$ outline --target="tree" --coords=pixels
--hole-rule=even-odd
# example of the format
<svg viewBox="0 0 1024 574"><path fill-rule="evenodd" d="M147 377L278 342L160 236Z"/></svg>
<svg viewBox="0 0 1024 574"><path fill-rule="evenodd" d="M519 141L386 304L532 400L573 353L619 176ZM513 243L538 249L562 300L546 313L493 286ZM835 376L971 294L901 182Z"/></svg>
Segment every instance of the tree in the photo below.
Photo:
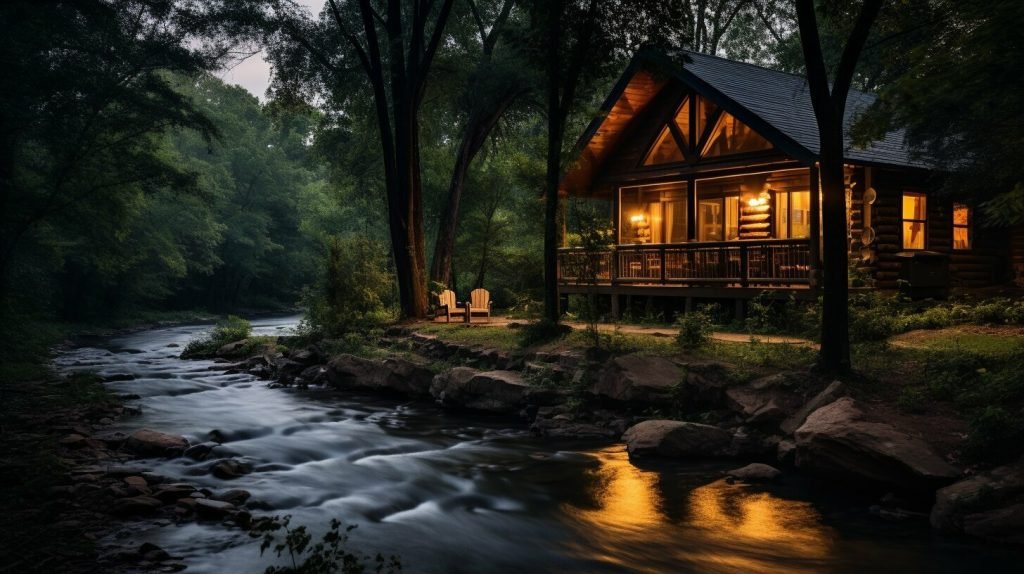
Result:
<svg viewBox="0 0 1024 574"><path fill-rule="evenodd" d="M534 62L545 70L544 87L547 128L546 176L544 189L545 207L544 250L544 318L556 322L560 316L557 289L557 250L559 243L559 186L562 174L566 128L571 115L587 95L591 94L598 80L605 78L625 60L626 54L644 44L658 44L679 45L685 38L680 33L687 14L685 2L644 2L637 0L618 0L602 3L595 0L534 0L530 4L533 35L529 47Z"/></svg>
<svg viewBox="0 0 1024 574"><path fill-rule="evenodd" d="M159 154L159 135L174 127L189 127L211 138L216 130L184 97L171 88L168 73L194 74L214 68L222 51L216 46L203 47L194 37L188 7L182 2L147 0L34 1L7 1L0 6L0 39L8 78L17 78L0 91L0 291L8 289L12 262L32 236L51 226L81 226L86 222L78 211L88 206L103 206L111 214L128 208L136 194L166 186L188 188L192 179ZM106 216L101 222L116 223L115 219Z"/></svg>
<svg viewBox="0 0 1024 574"><path fill-rule="evenodd" d="M882 0L865 0L859 10L830 84L817 23L814 0L797 0L796 5L801 42L811 99L817 123L820 143L819 168L821 188L823 291L821 344L819 362L823 370L841 372L849 370L848 249L846 238L846 215L844 169L844 122L847 99L859 57L882 4Z"/></svg>
<svg viewBox="0 0 1024 574"><path fill-rule="evenodd" d="M463 104L465 118L462 125L460 141L456 153L447 195L441 214L430 273L431 282L449 286L452 281L452 262L462 197L470 165L506 110L520 97L528 92L530 85L520 61L508 57L496 58L494 52L517 0L503 0L500 4L490 3L498 11L489 24L484 19L483 3L472 0L467 0L479 38L479 55L470 80L466 84L460 100ZM465 62L457 62L456 66L464 66Z"/></svg>
<svg viewBox="0 0 1024 574"><path fill-rule="evenodd" d="M882 66L887 80L875 104L852 129L856 141L863 144L894 129L905 128L914 155L946 172L942 180L945 192L971 199L982 207L986 221L996 224L1016 224L1024 222L1024 165L1019 160L1019 151L1024 144L1024 92L1016 87L1024 73L1024 52L1019 48L1020 22L1024 21L1024 2L1001 0L987 2L942 0L916 3L911 13L885 14L887 21L899 15L890 32L878 45L886 48Z"/></svg>

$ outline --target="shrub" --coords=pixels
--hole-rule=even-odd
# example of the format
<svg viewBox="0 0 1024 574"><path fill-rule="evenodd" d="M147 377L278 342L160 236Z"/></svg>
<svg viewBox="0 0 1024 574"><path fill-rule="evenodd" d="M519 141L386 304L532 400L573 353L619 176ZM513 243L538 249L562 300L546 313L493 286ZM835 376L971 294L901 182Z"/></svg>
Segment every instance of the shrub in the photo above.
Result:
<svg viewBox="0 0 1024 574"><path fill-rule="evenodd" d="M997 463L1016 459L1024 450L1024 418L1021 413L1015 414L1000 406L990 405L978 411L970 420L970 431L963 452L971 459Z"/></svg>
<svg viewBox="0 0 1024 574"><path fill-rule="evenodd" d="M711 340L713 325L713 319L716 305L702 306L697 310L682 314L677 321L680 330L677 339L679 346L685 349L694 349L706 346Z"/></svg>
<svg viewBox="0 0 1024 574"><path fill-rule="evenodd" d="M351 524L342 529L342 523L336 519L331 519L330 528L322 537L321 541L314 544L312 536L306 526L290 527L290 515L266 517L255 521L250 536L262 538L260 549L261 556L270 547L278 557L287 555L291 564L287 566L270 566L265 569L265 574L357 574L367 572L370 557L347 550L343 547L348 542L348 533L357 527ZM372 560L375 572L401 573L402 567L396 555L386 558L378 553Z"/></svg>
<svg viewBox="0 0 1024 574"><path fill-rule="evenodd" d="M387 255L382 245L364 237L350 237L345 239L331 238L328 243L327 265L324 274L316 286L305 293L304 302L307 312L303 332L337 336L352 332L360 332L394 319L395 315L393 306L394 286L391 274L387 270Z"/></svg>
<svg viewBox="0 0 1024 574"><path fill-rule="evenodd" d="M229 316L217 323L213 329L207 336L191 340L186 346L181 356L184 358L212 356L224 345L249 338L251 333L251 325L249 321L233 315Z"/></svg>
<svg viewBox="0 0 1024 574"><path fill-rule="evenodd" d="M538 321L530 323L521 329L520 346L525 347L546 343L563 337L569 334L573 330L570 326L551 321L548 319L542 319Z"/></svg>

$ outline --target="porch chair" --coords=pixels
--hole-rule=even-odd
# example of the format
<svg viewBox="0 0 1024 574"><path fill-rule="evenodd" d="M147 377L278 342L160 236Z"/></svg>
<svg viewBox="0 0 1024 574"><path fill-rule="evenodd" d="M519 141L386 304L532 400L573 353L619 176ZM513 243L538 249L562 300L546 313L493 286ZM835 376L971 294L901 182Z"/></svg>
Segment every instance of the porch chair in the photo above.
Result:
<svg viewBox="0 0 1024 574"><path fill-rule="evenodd" d="M486 317L490 320L492 304L489 293L486 289L478 288L470 292L469 313L467 319L470 323L473 316L481 316Z"/></svg>
<svg viewBox="0 0 1024 574"><path fill-rule="evenodd" d="M438 294L438 308L435 317L439 317L444 316L449 324L453 316L468 319L468 312L469 310L467 306L460 306L456 300L456 295L454 291L450 290L445 290Z"/></svg>

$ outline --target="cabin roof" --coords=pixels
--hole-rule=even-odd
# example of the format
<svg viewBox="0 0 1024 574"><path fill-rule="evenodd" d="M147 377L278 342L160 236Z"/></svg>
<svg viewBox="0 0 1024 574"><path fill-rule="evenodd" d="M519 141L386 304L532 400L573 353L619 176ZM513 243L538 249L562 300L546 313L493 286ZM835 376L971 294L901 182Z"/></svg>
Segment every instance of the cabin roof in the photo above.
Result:
<svg viewBox="0 0 1024 574"><path fill-rule="evenodd" d="M674 78L712 100L760 133L778 149L805 163L817 161L820 148L816 122L806 78L801 75L772 70L755 65L683 50L672 54L643 51L635 57L602 107L602 114L590 124L577 144L577 160L563 178L563 188L579 189L587 184L614 149L626 127L666 84L668 78ZM864 149L853 147L847 134L845 156L847 162L888 166L926 168L927 164L911 156L903 130L895 130ZM851 89L848 99L845 120L847 129L875 100L876 95Z"/></svg>

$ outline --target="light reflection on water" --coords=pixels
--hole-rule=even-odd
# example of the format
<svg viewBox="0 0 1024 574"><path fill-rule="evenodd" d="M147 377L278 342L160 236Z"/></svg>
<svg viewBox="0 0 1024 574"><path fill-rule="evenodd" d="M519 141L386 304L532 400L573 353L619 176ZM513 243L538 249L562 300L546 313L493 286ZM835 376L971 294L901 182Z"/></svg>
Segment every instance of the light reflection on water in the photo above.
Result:
<svg viewBox="0 0 1024 574"><path fill-rule="evenodd" d="M779 563L785 563L789 572L818 572L829 556L835 534L831 528L822 524L818 513L809 502L785 499L738 484L730 484L720 479L691 490L678 500L663 488L664 475L659 470L639 468L630 462L623 448L606 448L595 453L601 465L589 471L591 505L563 504L564 511L573 518L582 541L569 544L573 552L638 572L664 572L666 568L679 568L688 565L696 572L779 572Z"/></svg>

